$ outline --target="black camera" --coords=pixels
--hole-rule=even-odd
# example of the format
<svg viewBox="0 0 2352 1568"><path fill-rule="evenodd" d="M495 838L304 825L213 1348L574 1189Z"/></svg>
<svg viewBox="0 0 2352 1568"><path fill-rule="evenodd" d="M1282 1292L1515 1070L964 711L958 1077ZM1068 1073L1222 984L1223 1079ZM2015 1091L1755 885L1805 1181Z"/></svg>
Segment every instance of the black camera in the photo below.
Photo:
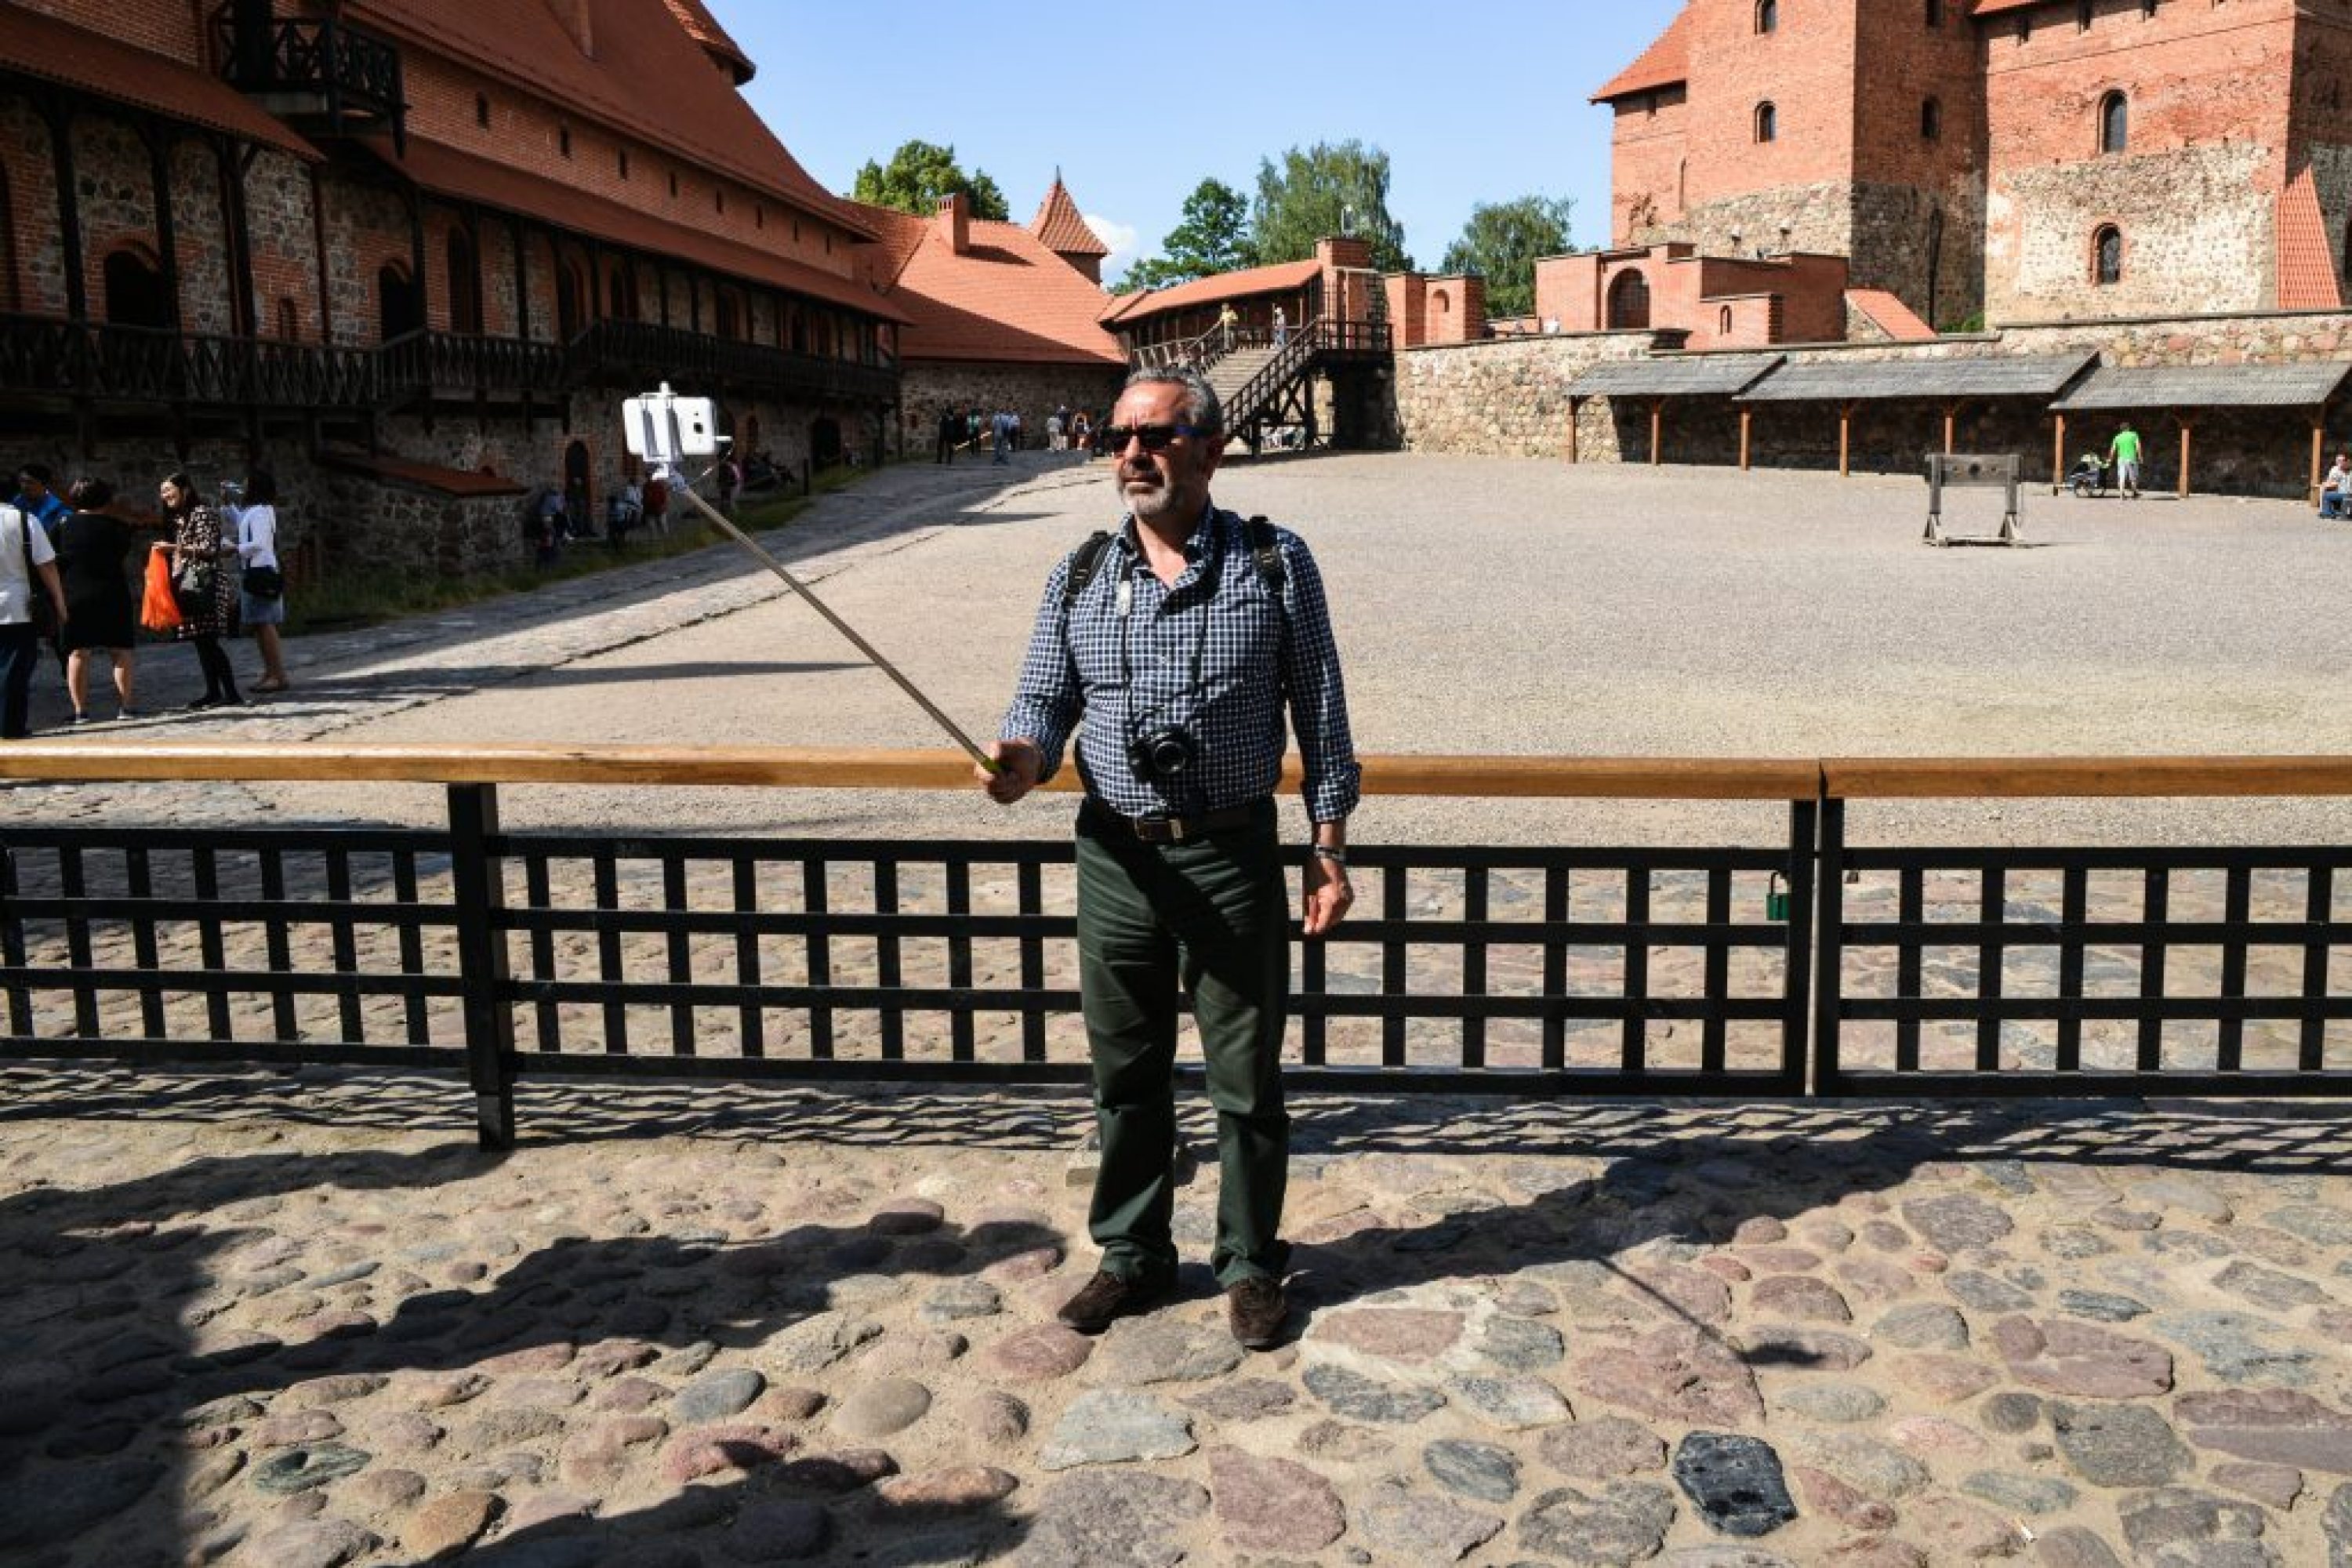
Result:
<svg viewBox="0 0 2352 1568"><path fill-rule="evenodd" d="M1191 734L1181 728L1169 725L1132 739L1128 751L1131 768L1139 777L1171 784L1192 771L1198 759L1198 744Z"/></svg>

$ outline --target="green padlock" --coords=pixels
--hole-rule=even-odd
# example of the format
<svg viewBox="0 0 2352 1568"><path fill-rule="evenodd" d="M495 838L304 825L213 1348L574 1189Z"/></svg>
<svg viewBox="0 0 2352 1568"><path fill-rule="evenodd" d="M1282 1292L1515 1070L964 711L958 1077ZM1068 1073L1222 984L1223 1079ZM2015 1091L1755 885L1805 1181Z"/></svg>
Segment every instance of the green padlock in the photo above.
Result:
<svg viewBox="0 0 2352 1568"><path fill-rule="evenodd" d="M1786 921L1790 913L1790 896L1785 885L1786 874L1776 870L1770 876L1765 903L1766 919L1776 921Z"/></svg>

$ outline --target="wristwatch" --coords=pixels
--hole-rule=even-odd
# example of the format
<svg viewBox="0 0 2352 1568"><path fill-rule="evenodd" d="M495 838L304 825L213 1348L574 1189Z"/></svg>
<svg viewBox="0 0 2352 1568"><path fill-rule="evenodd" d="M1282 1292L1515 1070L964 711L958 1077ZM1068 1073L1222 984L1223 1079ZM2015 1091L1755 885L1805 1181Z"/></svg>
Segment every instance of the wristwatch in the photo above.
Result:
<svg viewBox="0 0 2352 1568"><path fill-rule="evenodd" d="M1344 847L1317 844L1309 847L1310 855L1315 858L1334 863L1344 868L1348 863L1347 853Z"/></svg>

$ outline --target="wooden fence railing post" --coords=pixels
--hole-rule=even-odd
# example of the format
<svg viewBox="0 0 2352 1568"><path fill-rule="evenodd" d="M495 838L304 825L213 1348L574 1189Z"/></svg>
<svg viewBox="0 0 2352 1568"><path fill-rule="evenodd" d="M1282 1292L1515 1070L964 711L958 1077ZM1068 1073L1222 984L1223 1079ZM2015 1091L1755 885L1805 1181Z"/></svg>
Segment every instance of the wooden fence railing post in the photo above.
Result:
<svg viewBox="0 0 2352 1568"><path fill-rule="evenodd" d="M515 1135L515 1036L512 1013L504 995L509 972L505 938L496 918L503 908L504 884L489 842L499 831L495 784L451 784L447 791L452 858L451 875L468 1079L475 1099L479 1145L485 1152L511 1149Z"/></svg>

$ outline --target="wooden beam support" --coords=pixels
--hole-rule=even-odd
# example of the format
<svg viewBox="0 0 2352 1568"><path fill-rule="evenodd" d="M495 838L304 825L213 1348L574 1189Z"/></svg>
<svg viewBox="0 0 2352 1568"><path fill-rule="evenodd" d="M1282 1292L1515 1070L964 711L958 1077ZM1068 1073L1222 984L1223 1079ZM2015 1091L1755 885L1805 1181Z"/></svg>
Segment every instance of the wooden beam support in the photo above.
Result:
<svg viewBox="0 0 2352 1568"><path fill-rule="evenodd" d="M1739 411L1739 468L1744 471L1749 470L1751 464L1751 430L1752 410L1743 405Z"/></svg>
<svg viewBox="0 0 2352 1568"><path fill-rule="evenodd" d="M1663 461L1662 449L1663 398L1653 398L1651 403L1650 442L1649 460L1652 466L1660 466Z"/></svg>
<svg viewBox="0 0 2352 1568"><path fill-rule="evenodd" d="M1840 405L1839 450L1839 472L1841 478L1850 477L1850 420L1853 404L1844 403Z"/></svg>
<svg viewBox="0 0 2352 1568"><path fill-rule="evenodd" d="M2067 468L2065 449L2066 442L2066 417L2063 411L2053 413L2053 438L2052 480L2052 493L2055 496L2063 486Z"/></svg>
<svg viewBox="0 0 2352 1568"><path fill-rule="evenodd" d="M1943 435L1942 450L1945 455L1951 455L1955 449L1956 421L1958 409L1962 405L1957 401L1945 405L1943 412Z"/></svg>
<svg viewBox="0 0 2352 1568"><path fill-rule="evenodd" d="M2183 500L2189 495L2192 424L2185 418L2180 421L2179 459L2177 484L2177 495Z"/></svg>
<svg viewBox="0 0 2352 1568"><path fill-rule="evenodd" d="M2310 462L2309 500L2314 508L2317 506L2324 477L2323 463L2326 413L2326 406L2323 404L2314 412Z"/></svg>
<svg viewBox="0 0 2352 1568"><path fill-rule="evenodd" d="M1568 463L1574 464L1580 462L1579 427L1580 414L1584 399L1579 396L1571 395L1569 401L1569 413L1566 456Z"/></svg>

